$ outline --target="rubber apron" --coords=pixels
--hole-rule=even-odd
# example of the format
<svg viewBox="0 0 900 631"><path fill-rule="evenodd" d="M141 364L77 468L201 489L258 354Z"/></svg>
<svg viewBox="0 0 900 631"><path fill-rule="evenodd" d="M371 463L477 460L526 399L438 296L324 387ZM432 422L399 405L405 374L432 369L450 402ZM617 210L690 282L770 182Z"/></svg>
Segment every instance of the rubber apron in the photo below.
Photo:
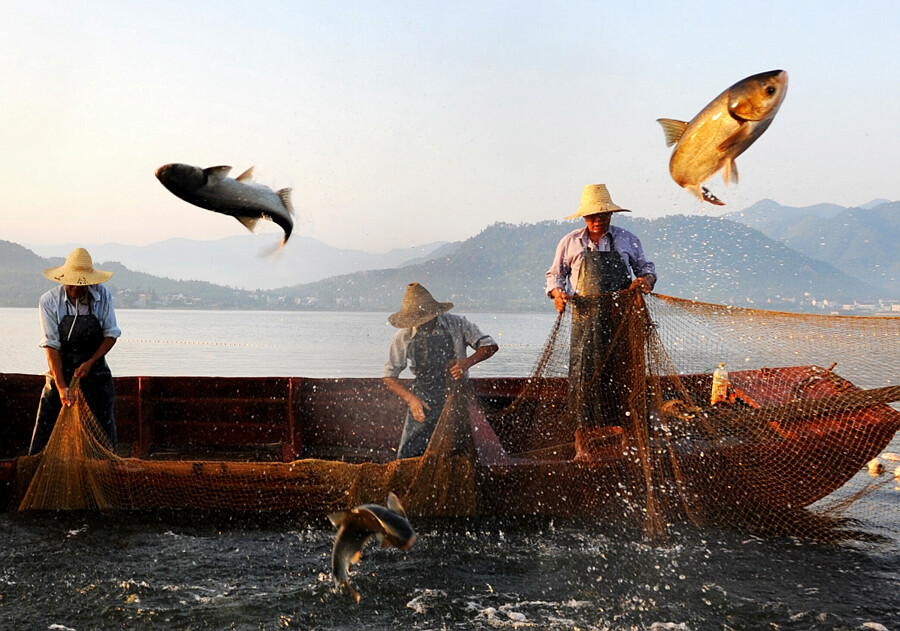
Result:
<svg viewBox="0 0 900 631"><path fill-rule="evenodd" d="M610 247L609 251L593 251L585 247L583 254L583 259L576 288L576 294L584 296L593 296L603 293L620 291L628 287L631 283L631 276L621 254L616 250L614 237L608 231L607 235Z"/></svg>
<svg viewBox="0 0 900 631"><path fill-rule="evenodd" d="M89 314L77 313L64 316L58 326L63 376L67 384L71 384L75 370L95 353L104 339L101 323L92 312L89 299ZM112 375L105 358L100 358L93 365L89 373L79 380L86 401L101 428L109 439L113 449L117 447L117 435L114 416L115 392ZM48 373L42 394L29 453L33 454L42 451L49 439L62 406L56 384Z"/></svg>
<svg viewBox="0 0 900 631"><path fill-rule="evenodd" d="M621 416L626 409L622 401L631 393L624 380L625 372L621 363L627 358L627 349L622 340L614 339L620 297L618 293L631 285L631 276L622 256L616 248L613 235L608 233L610 251L593 251L585 249L576 289L576 296L572 301L572 326L570 356L569 395L571 409L576 410L576 420L579 427L617 426L623 424Z"/></svg>
<svg viewBox="0 0 900 631"><path fill-rule="evenodd" d="M407 416L398 451L398 458L420 457L425 451L442 412L448 392L449 365L456 357L452 336L439 322L434 330L428 336L419 330L410 342L407 353L416 369L415 376L411 391L428 406L424 422L419 422L414 419L411 411L407 411Z"/></svg>

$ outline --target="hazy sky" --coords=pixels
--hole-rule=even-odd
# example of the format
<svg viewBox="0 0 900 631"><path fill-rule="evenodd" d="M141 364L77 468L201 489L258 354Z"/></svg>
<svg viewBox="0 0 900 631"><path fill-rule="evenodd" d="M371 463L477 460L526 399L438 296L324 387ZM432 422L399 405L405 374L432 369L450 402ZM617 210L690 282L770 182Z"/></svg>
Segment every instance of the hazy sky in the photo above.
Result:
<svg viewBox="0 0 900 631"><path fill-rule="evenodd" d="M121 243L141 245L174 237L213 239L247 232L236 220L191 206L170 194L154 177L155 168L169 162L234 166L233 176L255 164L256 181L278 188L292 186L298 232L336 246L374 251L470 237L494 222L529 223L571 215L586 184L607 182L615 202L647 217L701 212L701 204L672 181L659 116L688 120L727 86L748 75L783 67L791 75L787 97L770 129L738 161L741 183L727 190L718 175L708 185L734 211L768 197L790 207L830 202L853 207L875 198L900 199L900 37L900 2L886 1L662 2L284 2L95 1L65 3L31 0L5 3L0 31L0 239L23 243Z"/></svg>

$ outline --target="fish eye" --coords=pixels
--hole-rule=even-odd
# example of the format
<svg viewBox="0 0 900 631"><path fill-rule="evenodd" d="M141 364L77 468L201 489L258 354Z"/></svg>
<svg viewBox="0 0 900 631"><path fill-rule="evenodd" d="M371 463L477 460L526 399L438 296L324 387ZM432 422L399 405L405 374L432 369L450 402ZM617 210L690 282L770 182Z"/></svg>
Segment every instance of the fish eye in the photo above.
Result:
<svg viewBox="0 0 900 631"><path fill-rule="evenodd" d="M766 89L766 93L769 95L773 95L777 91L775 87L771 86L768 86Z"/></svg>

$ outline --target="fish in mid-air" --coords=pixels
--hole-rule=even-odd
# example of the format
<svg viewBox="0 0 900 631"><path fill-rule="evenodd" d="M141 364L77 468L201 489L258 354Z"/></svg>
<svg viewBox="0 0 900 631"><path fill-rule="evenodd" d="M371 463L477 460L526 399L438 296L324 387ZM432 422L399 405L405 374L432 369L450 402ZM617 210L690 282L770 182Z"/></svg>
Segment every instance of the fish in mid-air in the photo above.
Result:
<svg viewBox="0 0 900 631"><path fill-rule="evenodd" d="M670 160L670 174L675 182L704 201L717 205L725 205L702 184L723 168L723 178L727 186L731 181L738 182L738 174L735 159L760 137L771 124L786 94L788 82L787 71L773 70L748 77L736 83L720 94L689 122L665 118L657 119L664 129L667 146L676 145Z"/></svg>
<svg viewBox="0 0 900 631"><path fill-rule="evenodd" d="M285 188L276 192L266 186L252 182L253 166L235 179L227 177L231 170L231 166L218 166L205 168L184 164L174 163L159 167L156 171L156 176L167 189L181 199L202 208L234 217L252 232L261 218L271 220L283 229L284 235L281 246L287 243L292 231L294 211L290 199L291 188Z"/></svg>
<svg viewBox="0 0 900 631"><path fill-rule="evenodd" d="M352 509L331 514L329 518L338 529L332 551L332 574L336 587L346 587L358 603L361 596L349 582L349 564L359 562L362 549L369 540L374 537L385 547L392 545L402 550L408 550L416 540L416 533L408 520L397 496L389 492L385 506L374 504L365 504Z"/></svg>

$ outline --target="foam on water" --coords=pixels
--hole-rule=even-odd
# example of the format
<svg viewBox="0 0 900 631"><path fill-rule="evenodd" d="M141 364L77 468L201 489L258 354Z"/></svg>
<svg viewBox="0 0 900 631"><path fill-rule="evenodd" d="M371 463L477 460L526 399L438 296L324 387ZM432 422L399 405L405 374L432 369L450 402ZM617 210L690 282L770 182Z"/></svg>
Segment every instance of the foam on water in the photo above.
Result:
<svg viewBox="0 0 900 631"><path fill-rule="evenodd" d="M41 514L28 515L0 514L0 534L7 543L0 551L0 616L13 628L47 628L51 623L70 628L230 628L247 629L303 628L432 629L655 629L659 631L746 629L807 629L898 628L899 563L896 544L858 543L849 547L686 530L675 534L669 543L652 544L591 526L518 521L416 524L421 537L408 552L368 545L352 579L363 596L358 606L345 592L334 590L330 574L330 550L335 530L323 519L300 525L283 519L270 523L242 522L229 517Z"/></svg>

